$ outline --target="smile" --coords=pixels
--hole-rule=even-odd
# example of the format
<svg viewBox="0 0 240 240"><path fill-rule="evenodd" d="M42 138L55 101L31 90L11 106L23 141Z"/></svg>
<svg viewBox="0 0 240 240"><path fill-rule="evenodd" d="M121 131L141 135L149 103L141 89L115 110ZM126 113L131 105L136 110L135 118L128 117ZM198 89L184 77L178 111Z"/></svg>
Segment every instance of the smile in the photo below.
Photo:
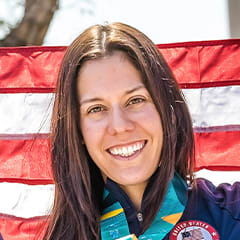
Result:
<svg viewBox="0 0 240 240"><path fill-rule="evenodd" d="M115 156L128 157L130 157L134 155L138 152L139 152L143 149L145 145L145 141L141 141L126 145L125 146L113 147L109 148L108 151L111 154Z"/></svg>

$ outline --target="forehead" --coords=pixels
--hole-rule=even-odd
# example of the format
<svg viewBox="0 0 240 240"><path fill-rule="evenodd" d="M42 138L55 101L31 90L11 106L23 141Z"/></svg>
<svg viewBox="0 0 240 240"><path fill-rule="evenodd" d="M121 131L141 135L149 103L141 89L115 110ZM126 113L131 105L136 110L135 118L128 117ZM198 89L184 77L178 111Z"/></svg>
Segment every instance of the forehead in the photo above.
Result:
<svg viewBox="0 0 240 240"><path fill-rule="evenodd" d="M120 94L121 92L125 92L136 87L140 85L144 86L141 74L131 62L125 54L119 51L115 51L112 55L108 56L98 59L94 60L90 60L84 63L79 72L78 79L78 92L80 99L87 97L95 97L99 95Z"/></svg>

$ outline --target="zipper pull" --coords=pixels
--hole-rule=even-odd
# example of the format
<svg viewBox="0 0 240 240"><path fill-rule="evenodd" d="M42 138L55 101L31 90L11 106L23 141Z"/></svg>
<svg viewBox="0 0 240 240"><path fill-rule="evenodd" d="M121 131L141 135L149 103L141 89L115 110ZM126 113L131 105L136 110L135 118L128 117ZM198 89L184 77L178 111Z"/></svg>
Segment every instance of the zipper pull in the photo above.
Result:
<svg viewBox="0 0 240 240"><path fill-rule="evenodd" d="M137 212L137 218L139 222L142 222L143 220L143 215L140 211L138 214Z"/></svg>

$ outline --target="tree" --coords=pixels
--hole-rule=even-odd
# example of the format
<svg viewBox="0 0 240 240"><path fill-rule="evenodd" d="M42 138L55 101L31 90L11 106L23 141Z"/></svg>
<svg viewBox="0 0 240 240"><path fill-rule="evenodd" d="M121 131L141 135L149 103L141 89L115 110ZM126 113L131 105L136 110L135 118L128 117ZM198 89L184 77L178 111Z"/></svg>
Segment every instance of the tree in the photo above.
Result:
<svg viewBox="0 0 240 240"><path fill-rule="evenodd" d="M48 29L54 14L59 8L59 0L25 0L25 8L24 15L20 23L9 32L4 39L0 40L0 45L5 47L10 46L17 46L38 45L42 45L43 41Z"/></svg>

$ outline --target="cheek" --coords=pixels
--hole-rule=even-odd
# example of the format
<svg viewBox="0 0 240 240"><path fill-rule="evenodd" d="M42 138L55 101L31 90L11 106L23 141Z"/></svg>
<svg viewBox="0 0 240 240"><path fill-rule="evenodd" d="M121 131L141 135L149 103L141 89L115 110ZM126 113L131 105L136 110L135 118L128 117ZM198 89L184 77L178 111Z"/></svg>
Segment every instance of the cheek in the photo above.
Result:
<svg viewBox="0 0 240 240"><path fill-rule="evenodd" d="M87 139L91 138L93 135L98 135L103 127L103 124L99 121L94 121L90 119L91 120L87 119L83 119L85 118L81 119L80 123L81 131L82 133L84 138Z"/></svg>
<svg viewBox="0 0 240 240"><path fill-rule="evenodd" d="M90 155L94 154L99 147L97 148L98 145L101 144L102 140L104 136L104 128L105 130L104 123L103 123L99 121L98 122L96 121L87 120L83 119L80 123L82 135L83 135L83 139L85 143L87 148Z"/></svg>
<svg viewBox="0 0 240 240"><path fill-rule="evenodd" d="M160 131L162 134L162 127L161 120L160 116L158 112L153 104L149 104L144 110L137 113L137 117L136 115L135 117L137 120L143 127L151 132L155 132L156 133Z"/></svg>

